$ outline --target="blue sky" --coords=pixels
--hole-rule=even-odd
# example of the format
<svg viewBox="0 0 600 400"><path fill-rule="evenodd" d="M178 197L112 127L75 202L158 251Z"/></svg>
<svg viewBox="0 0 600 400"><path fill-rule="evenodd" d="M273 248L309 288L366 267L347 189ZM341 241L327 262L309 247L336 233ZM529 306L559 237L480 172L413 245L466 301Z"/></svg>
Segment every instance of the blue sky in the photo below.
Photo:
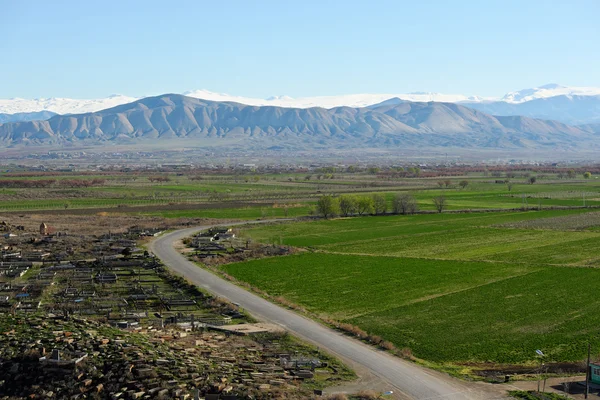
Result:
<svg viewBox="0 0 600 400"><path fill-rule="evenodd" d="M509 91L550 83L578 86L600 86L600 0L573 0L385 1L286 0L160 1L54 1L0 0L0 98L68 97L81 98L103 97L115 93L137 96L201 89L244 96L261 97L286 94L294 97L359 93L400 93L423 91L500 96Z"/></svg>

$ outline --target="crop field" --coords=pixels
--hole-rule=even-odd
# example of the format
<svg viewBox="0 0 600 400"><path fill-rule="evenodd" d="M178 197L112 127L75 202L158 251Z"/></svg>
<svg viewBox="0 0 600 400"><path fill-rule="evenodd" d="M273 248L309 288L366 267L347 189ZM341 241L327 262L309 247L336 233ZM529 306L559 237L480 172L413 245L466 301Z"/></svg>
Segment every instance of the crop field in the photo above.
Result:
<svg viewBox="0 0 600 400"><path fill-rule="evenodd" d="M560 173L540 175L535 184L528 183L529 172L510 179L496 176L485 176L477 172L447 178L431 176L393 177L368 173L364 170L359 173L338 172L332 173L315 172L311 173L300 172L261 173L249 171L218 173L207 171L149 171L73 172L43 171L18 173L14 172L0 172L0 211L23 211L65 209L121 208L128 207L133 210L117 210L121 212L136 212L135 208L157 205L226 204L233 210L239 202L270 202L302 204L302 215L314 214L314 206L318 198L325 195L357 194L367 196L377 193L383 194L387 200L388 211L392 209L392 199L398 193L411 193L422 211L434 210L432 199L443 194L447 201L446 210L460 210L533 208L591 206L600 206L600 180L576 177L569 179L557 179ZM260 218L264 211L244 212L240 218ZM460 181L467 182L466 186L460 186ZM174 214L167 210L166 217Z"/></svg>
<svg viewBox="0 0 600 400"><path fill-rule="evenodd" d="M352 218L252 227L241 233L262 242L282 243L307 249L299 254L231 264L222 266L225 272L266 292L302 306L314 315L357 326L371 334L378 335L402 348L409 348L416 357L443 364L486 363L527 364L536 362L535 349L542 349L550 362L572 362L584 359L588 340L593 344L593 350L600 353L600 302L597 298L597 287L600 280L600 254L597 250L600 234L596 228L600 223L600 213L587 210L561 210L555 211L448 214Z"/></svg>

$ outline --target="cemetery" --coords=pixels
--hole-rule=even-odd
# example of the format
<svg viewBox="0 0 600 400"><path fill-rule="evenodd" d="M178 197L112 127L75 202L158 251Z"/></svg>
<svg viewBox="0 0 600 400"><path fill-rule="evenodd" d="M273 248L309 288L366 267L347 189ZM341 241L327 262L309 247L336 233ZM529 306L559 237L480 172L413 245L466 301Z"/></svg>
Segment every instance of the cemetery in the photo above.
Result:
<svg viewBox="0 0 600 400"><path fill-rule="evenodd" d="M256 323L235 305L205 293L178 276L173 275L156 259L141 247L144 239L163 230L133 228L124 231L89 235L54 232L45 223L35 234L19 231L19 235L1 238L2 258L0 268L0 399L28 398L33 399L172 399L305 398L313 396L313 390L353 377L353 373L328 356L291 338L276 326ZM209 245L243 250L244 245L235 244L235 233L219 230L220 237ZM216 247L209 251L219 252L224 250Z"/></svg>

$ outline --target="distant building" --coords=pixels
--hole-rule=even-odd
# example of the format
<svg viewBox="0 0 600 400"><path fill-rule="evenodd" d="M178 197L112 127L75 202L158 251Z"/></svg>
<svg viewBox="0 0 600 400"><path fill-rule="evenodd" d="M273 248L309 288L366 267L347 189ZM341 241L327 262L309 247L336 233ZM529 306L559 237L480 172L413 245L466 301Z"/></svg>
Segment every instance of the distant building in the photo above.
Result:
<svg viewBox="0 0 600 400"><path fill-rule="evenodd" d="M590 369L590 378L592 383L600 385L600 364L590 363L589 367Z"/></svg>

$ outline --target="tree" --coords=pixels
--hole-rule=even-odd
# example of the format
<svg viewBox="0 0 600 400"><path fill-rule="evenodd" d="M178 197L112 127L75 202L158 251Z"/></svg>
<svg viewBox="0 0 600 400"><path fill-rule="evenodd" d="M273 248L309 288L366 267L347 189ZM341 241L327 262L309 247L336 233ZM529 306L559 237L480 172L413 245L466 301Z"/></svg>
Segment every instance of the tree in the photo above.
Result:
<svg viewBox="0 0 600 400"><path fill-rule="evenodd" d="M586 172L583 174L583 178L586 179L590 179L592 175L590 172Z"/></svg>
<svg viewBox="0 0 600 400"><path fill-rule="evenodd" d="M508 180L505 181L505 182L507 186L508 191L510 192L512 190L513 184L513 183Z"/></svg>
<svg viewBox="0 0 600 400"><path fill-rule="evenodd" d="M357 200L357 211L360 215L372 213L374 209L373 199L371 197L367 196L360 196Z"/></svg>
<svg viewBox="0 0 600 400"><path fill-rule="evenodd" d="M534 184L537 180L538 179L534 176L530 176L532 177L529 177L529 182L530 184Z"/></svg>
<svg viewBox="0 0 600 400"><path fill-rule="evenodd" d="M335 198L329 194L324 196L320 197L317 203L317 210L320 215L327 219L336 215L339 211L339 199Z"/></svg>
<svg viewBox="0 0 600 400"><path fill-rule="evenodd" d="M450 187L452 185L452 181L448 179L444 181L444 185L447 187Z"/></svg>
<svg viewBox="0 0 600 400"><path fill-rule="evenodd" d="M442 212L446 206L446 199L444 195L443 194L438 196L437 196L432 199L434 205L438 213L443 213Z"/></svg>
<svg viewBox="0 0 600 400"><path fill-rule="evenodd" d="M438 181L437 183L440 188L442 188L444 185L445 184L444 181Z"/></svg>
<svg viewBox="0 0 600 400"><path fill-rule="evenodd" d="M393 209L394 213L399 214L412 214L418 211L418 206L415 199L411 194L405 193L399 193L394 197L393 202Z"/></svg>
<svg viewBox="0 0 600 400"><path fill-rule="evenodd" d="M339 196L339 203L340 211L343 216L348 216L352 214L356 213L357 207L357 200L356 196L347 194Z"/></svg>
<svg viewBox="0 0 600 400"><path fill-rule="evenodd" d="M571 179L575 178L576 174L574 170L572 169L571 169L567 171L567 176L570 180Z"/></svg>
<svg viewBox="0 0 600 400"><path fill-rule="evenodd" d="M387 210L387 202L384 195L378 193L374 194L373 194L372 198L373 202L373 207L376 215L377 214L384 214Z"/></svg>
<svg viewBox="0 0 600 400"><path fill-rule="evenodd" d="M463 189L465 189L469 184L470 183L466 180L463 180L459 182L459 186Z"/></svg>

